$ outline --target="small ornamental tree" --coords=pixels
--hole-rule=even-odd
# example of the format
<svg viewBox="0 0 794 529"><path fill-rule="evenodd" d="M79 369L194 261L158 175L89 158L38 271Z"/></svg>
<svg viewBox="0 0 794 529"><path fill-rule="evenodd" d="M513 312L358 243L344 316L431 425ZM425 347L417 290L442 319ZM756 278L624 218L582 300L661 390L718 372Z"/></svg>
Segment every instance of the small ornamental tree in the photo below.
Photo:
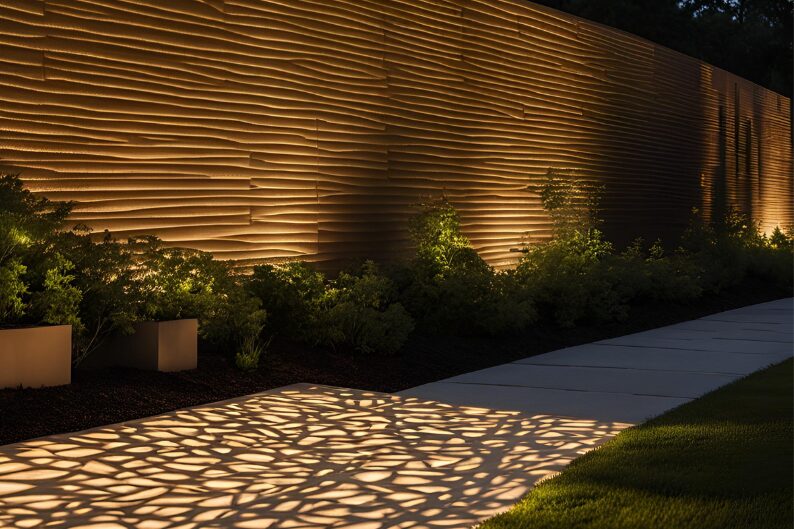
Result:
<svg viewBox="0 0 794 529"><path fill-rule="evenodd" d="M408 229L416 249L416 259L421 264L440 274L444 274L457 265L461 259L470 259L473 251L468 238L461 233L461 222L458 212L445 197L438 200L423 204L420 212L409 221Z"/></svg>

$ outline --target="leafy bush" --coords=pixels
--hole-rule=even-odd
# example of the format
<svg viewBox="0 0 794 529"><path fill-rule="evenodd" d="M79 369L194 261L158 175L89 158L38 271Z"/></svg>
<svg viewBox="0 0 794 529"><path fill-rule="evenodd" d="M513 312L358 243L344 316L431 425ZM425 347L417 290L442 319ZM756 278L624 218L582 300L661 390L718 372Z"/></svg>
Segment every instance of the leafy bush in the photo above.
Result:
<svg viewBox="0 0 794 529"><path fill-rule="evenodd" d="M36 313L40 314L43 322L52 324L71 325L73 332L79 334L83 333L84 327L79 312L83 296L83 292L75 285L74 264L59 254L55 254L55 264L46 270L43 290L34 294L33 303Z"/></svg>
<svg viewBox="0 0 794 529"><path fill-rule="evenodd" d="M626 302L615 287L614 277L604 261L612 255L613 249L611 243L605 241L600 231L593 229L586 232L572 231L549 242L531 247L518 266L516 272L520 281L534 299L539 309L550 315L555 322L564 327L570 327L584 320L605 321L625 318L627 310Z"/></svg>
<svg viewBox="0 0 794 529"><path fill-rule="evenodd" d="M251 336L259 337L267 317L266 311L262 309L260 300L248 294L242 285L243 279L235 274L229 274L216 284L217 303L213 305L211 310L199 317L200 333L209 342L228 348L232 350Z"/></svg>
<svg viewBox="0 0 794 529"><path fill-rule="evenodd" d="M310 344L331 346L336 349L347 348L366 353L392 354L401 348L414 326L412 318L396 300L396 291L392 280L381 274L374 262L368 261L355 273L341 272L335 280L326 281L324 276L304 263L291 263L280 265L264 265L255 267L247 288L261 299L268 312L274 316L268 328L273 333L281 332Z"/></svg>
<svg viewBox="0 0 794 529"><path fill-rule="evenodd" d="M74 285L75 276L70 273L75 266L59 252L56 244L66 217L72 208L70 203L54 202L42 197L38 197L26 190L18 176L3 174L0 178L0 315L2 324L29 323L71 324L79 332L82 328L78 313L78 306L83 293Z"/></svg>
<svg viewBox="0 0 794 529"><path fill-rule="evenodd" d="M252 340L256 343L260 336L267 314L261 307L261 301L246 291L244 278L235 272L227 262L215 260L210 253L191 249L167 247L156 237L149 236L130 240L130 245L135 253L136 263L134 267L139 290L137 294L142 302L141 312L144 319L157 321L188 318L198 318L200 335L210 342L228 348L233 348Z"/></svg>
<svg viewBox="0 0 794 529"><path fill-rule="evenodd" d="M56 241L57 252L62 255L74 266L74 286L80 291L79 316L82 326L73 329L74 364L79 364L108 338L113 333L131 334L134 330L134 324L141 319L140 301L133 253L128 245L115 240L106 231L101 241L95 242L92 237L91 230L83 226L79 226L71 231L63 233Z"/></svg>
<svg viewBox="0 0 794 529"><path fill-rule="evenodd" d="M456 266L448 270L443 274L431 275L419 264L397 272L397 281L400 286L400 300L425 329L434 332L452 332L456 333L496 335L508 332L516 332L526 328L535 320L536 315L533 301L512 271L495 271L485 263L471 249L472 256L459 260Z"/></svg>
<svg viewBox="0 0 794 529"><path fill-rule="evenodd" d="M773 283L790 293L792 286L792 271L794 251L793 237L778 228L768 238L761 232L759 224L746 216L730 210L724 219L714 224L707 223L698 214L697 210L693 210L692 220L682 239L682 249L703 271L703 290L717 292L736 285L749 276L754 276Z"/></svg>
<svg viewBox="0 0 794 529"><path fill-rule="evenodd" d="M414 328L414 321L400 303L395 302L395 291L393 282L385 276L380 274L376 265L368 260L357 274L343 272L330 283L320 302L320 311L318 315L317 341L334 347L347 346L363 353L372 353L393 354L401 348Z"/></svg>
<svg viewBox="0 0 794 529"><path fill-rule="evenodd" d="M268 330L272 333L283 333L293 338L306 337L318 324L319 307L326 290L324 275L302 262L290 262L285 264L256 266L246 285L252 294L259 298L268 314Z"/></svg>
<svg viewBox="0 0 794 529"><path fill-rule="evenodd" d="M459 214L445 197L422 205L420 212L409 221L409 232L415 247L417 263L427 268L430 274L443 274L455 268L469 264L476 258L476 253L472 256L473 252L469 241L461 232L461 224Z"/></svg>
<svg viewBox="0 0 794 529"><path fill-rule="evenodd" d="M210 254L189 249L167 248L156 237L143 237L126 242L115 241L107 231L99 241L87 226L78 226L68 231L62 230L72 204L51 201L36 196L25 189L18 177L0 174L0 314L3 323L35 323L70 324L73 328L73 360L76 365L93 352L110 333L131 333L135 322L142 320L157 320L198 317L202 336L223 346L235 347L252 337L258 339L265 316L258 299L246 293L241 277L234 273L228 264L214 260Z"/></svg>
<svg viewBox="0 0 794 529"><path fill-rule="evenodd" d="M601 260L599 267L617 294L619 300L628 310L629 305L636 302L653 301L684 303L692 301L701 295L701 271L690 259L679 251L667 256L660 242L656 242L645 250L642 239L638 239L623 252L619 254L612 254Z"/></svg>
<svg viewBox="0 0 794 529"><path fill-rule="evenodd" d="M0 321L5 323L21 319L25 315L26 309L26 305L24 298L28 292L28 285L22 280L27 268L16 259L10 258L0 265Z"/></svg>
<svg viewBox="0 0 794 529"><path fill-rule="evenodd" d="M225 274L226 270L216 270L220 267L213 259L211 254L191 249L166 247L157 237L148 236L129 240L134 247L137 279L139 283L143 319L162 321L189 318L197 318L211 311L213 306L217 302L214 290L218 273Z"/></svg>
<svg viewBox="0 0 794 529"><path fill-rule="evenodd" d="M512 272L497 272L483 261L462 233L459 217L453 206L445 199L423 205L423 209L410 221L410 232L416 251L415 258L408 266L393 272L399 291L399 298L411 314L427 329L437 332L482 333L491 335L522 330L535 320L534 305Z"/></svg>

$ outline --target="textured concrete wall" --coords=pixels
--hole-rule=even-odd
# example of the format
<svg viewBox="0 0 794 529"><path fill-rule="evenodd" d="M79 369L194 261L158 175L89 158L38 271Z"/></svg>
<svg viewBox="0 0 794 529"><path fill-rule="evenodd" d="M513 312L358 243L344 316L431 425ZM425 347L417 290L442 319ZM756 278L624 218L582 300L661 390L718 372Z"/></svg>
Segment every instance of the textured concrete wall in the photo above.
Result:
<svg viewBox="0 0 794 529"><path fill-rule="evenodd" d="M466 231L482 254L494 264L510 263L520 242L549 236L549 220L527 186L551 169L572 170L605 183L607 228L617 237L672 235L695 205L714 215L730 205L752 213L768 227L793 222L791 100L711 66L627 34L519 0L0 0L0 169L20 172L31 188L53 198L76 200L74 220L121 234L156 233L167 240L250 262L288 257L327 261L358 255L383 256L405 249L405 219L413 204L444 192L462 211Z"/></svg>

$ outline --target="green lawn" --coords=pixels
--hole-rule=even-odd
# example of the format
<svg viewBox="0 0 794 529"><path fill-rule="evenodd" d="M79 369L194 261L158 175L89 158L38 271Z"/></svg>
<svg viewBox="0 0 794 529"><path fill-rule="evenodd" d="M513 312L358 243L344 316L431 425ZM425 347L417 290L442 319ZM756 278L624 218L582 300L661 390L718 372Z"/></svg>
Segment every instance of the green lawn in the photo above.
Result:
<svg viewBox="0 0 794 529"><path fill-rule="evenodd" d="M793 476L792 364L790 360L729 385L644 424L625 431L602 447L573 462L564 472L536 487L513 509L482 524L483 529L610 528L713 529L788 529L792 528Z"/></svg>

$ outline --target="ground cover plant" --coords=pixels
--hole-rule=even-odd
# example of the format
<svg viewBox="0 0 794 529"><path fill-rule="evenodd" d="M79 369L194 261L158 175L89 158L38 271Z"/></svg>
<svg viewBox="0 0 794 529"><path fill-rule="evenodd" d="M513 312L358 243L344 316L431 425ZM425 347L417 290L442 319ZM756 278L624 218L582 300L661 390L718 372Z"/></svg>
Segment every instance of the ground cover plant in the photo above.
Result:
<svg viewBox="0 0 794 529"><path fill-rule="evenodd" d="M791 527L793 495L791 475L794 468L791 449L793 441L792 360L738 381L639 426L625 431L602 447L576 460L558 476L538 485L513 509L482 524L481 529L567 529L573 527L587 529L665 529L673 527L684 529L783 529Z"/></svg>

